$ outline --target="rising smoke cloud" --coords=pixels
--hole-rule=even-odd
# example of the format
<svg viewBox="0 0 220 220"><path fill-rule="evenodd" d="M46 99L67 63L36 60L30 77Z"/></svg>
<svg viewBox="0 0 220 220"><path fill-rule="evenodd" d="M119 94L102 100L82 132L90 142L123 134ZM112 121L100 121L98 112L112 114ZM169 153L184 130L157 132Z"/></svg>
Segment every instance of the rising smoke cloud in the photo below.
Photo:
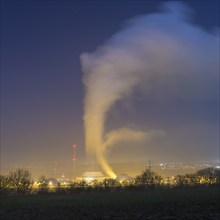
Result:
<svg viewBox="0 0 220 220"><path fill-rule="evenodd" d="M216 98L218 93L217 89L218 77L218 45L219 37L217 36L218 30L212 33L208 32L197 26L189 22L192 11L185 5L179 2L169 2L163 5L163 12L139 16L127 22L124 28L111 37L106 43L99 47L92 53L84 53L80 55L81 63L84 75L83 82L85 86L84 113L85 141L87 153L96 157L97 162L100 163L106 174L113 178L117 176L106 161L106 149L118 142L131 140L136 141L144 141L155 136L161 136L161 131L144 131L127 128L123 128L105 133L105 123L107 115L114 104L118 101L131 96L135 90L139 89L148 94L159 96L166 91L169 96L179 96L189 99L205 99Z"/></svg>

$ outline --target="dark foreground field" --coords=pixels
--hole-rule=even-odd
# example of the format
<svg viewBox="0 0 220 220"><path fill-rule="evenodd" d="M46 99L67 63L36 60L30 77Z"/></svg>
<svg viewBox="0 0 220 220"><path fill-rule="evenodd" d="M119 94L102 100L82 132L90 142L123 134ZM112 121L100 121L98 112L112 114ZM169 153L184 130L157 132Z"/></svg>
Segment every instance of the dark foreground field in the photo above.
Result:
<svg viewBox="0 0 220 220"><path fill-rule="evenodd" d="M43 220L50 219L58 220L69 219L185 219L205 219L220 219L220 189L216 187L209 188L196 188L165 190L161 190L130 192L126 191L118 192L103 192L75 193L67 195L60 194L17 196L1 196L1 204L0 219L23 220L30 220L39 219Z"/></svg>

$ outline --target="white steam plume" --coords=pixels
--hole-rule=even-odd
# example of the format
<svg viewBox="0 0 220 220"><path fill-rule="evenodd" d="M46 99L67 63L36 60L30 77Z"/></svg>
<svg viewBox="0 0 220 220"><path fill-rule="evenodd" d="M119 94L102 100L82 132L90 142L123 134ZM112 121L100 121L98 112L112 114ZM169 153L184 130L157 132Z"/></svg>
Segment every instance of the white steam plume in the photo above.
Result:
<svg viewBox="0 0 220 220"><path fill-rule="evenodd" d="M150 131L146 132L125 127L125 128L116 129L106 134L105 139L103 144L103 148L106 149L112 146L117 143L124 142L128 142L134 141L136 142L148 140L154 137L158 137L166 135L164 131Z"/></svg>
<svg viewBox="0 0 220 220"><path fill-rule="evenodd" d="M121 141L129 137L133 140L144 140L153 136L152 133L125 129L110 132L109 134L105 134L104 129L107 114L116 101L132 95L133 90L138 88L143 89L148 92L160 95L162 91L169 87L170 94L183 97L189 99L203 99L216 98L217 92L216 84L218 80L218 38L217 33L209 33L196 26L189 23L188 18L191 11L182 3L169 2L164 5L166 11L149 15L139 16L129 21L126 26L101 46L94 53L83 53L81 56L81 63L84 74L85 95L84 104L84 116L85 138L86 150L89 155L95 155L97 160L108 175L114 178L116 176L107 162L105 157L106 147L120 140Z"/></svg>

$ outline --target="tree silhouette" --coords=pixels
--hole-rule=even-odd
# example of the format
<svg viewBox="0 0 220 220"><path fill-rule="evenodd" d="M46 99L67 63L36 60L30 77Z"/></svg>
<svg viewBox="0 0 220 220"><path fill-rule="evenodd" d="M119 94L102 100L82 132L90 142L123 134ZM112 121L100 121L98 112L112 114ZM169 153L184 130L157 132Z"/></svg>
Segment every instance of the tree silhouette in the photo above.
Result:
<svg viewBox="0 0 220 220"><path fill-rule="evenodd" d="M154 172L149 169L145 169L147 170L143 171L141 175L137 176L135 182L137 185L144 186L150 186L159 185L161 183L162 177L158 175L158 174Z"/></svg>
<svg viewBox="0 0 220 220"><path fill-rule="evenodd" d="M23 194L29 191L31 187L31 175L29 171L25 169L19 168L13 171L10 171L9 176L9 183L11 188L14 189L17 194Z"/></svg>
<svg viewBox="0 0 220 220"><path fill-rule="evenodd" d="M209 184L219 183L220 175L220 170L218 169L216 169L212 167L208 168L207 168L200 170L199 169L196 173L198 177L199 175L200 181L200 183Z"/></svg>
<svg viewBox="0 0 220 220"><path fill-rule="evenodd" d="M39 184L38 189L38 193L42 194L50 192L49 191L49 190L48 186L46 182L46 177L43 175L41 175L38 180Z"/></svg>
<svg viewBox="0 0 220 220"><path fill-rule="evenodd" d="M9 178L7 176L1 175L0 176L0 195L7 193L7 192L9 189Z"/></svg>

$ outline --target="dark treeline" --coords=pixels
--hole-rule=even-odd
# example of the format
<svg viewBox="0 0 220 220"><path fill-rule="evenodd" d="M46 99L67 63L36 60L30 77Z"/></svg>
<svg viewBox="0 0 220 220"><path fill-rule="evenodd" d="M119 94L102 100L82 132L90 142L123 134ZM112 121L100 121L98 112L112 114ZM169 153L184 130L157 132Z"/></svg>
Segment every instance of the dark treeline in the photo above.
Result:
<svg viewBox="0 0 220 220"><path fill-rule="evenodd" d="M50 185L46 180L45 176L40 177L37 183L32 180L30 171L25 169L19 168L15 170L10 171L8 175L0 175L0 195L19 194L37 194L60 193L92 192L112 191L133 190L140 190L163 189L177 188L198 187L210 187L216 185L220 185L220 169L210 167L210 168L201 169L196 172L192 174L179 175L172 177L163 178L155 172L149 169L147 169L135 178L126 179L122 180L112 179L105 179L102 181L93 180L88 182L86 181L78 181L62 184L59 182L55 186Z"/></svg>

